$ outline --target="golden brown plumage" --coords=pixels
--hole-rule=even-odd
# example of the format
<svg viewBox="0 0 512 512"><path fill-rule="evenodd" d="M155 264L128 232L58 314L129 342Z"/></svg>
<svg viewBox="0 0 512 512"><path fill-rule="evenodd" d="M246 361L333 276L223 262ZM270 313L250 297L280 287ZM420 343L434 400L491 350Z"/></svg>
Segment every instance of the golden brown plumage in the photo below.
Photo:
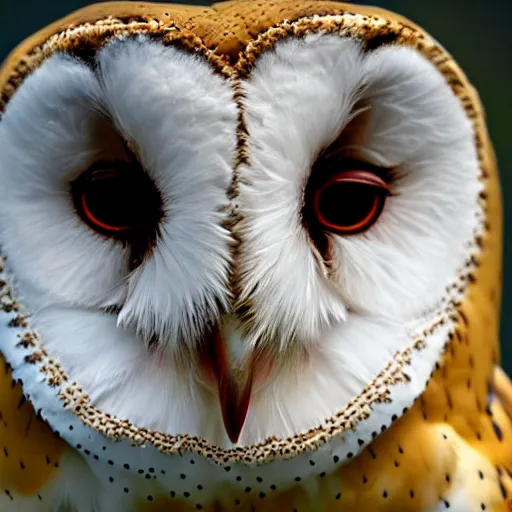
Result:
<svg viewBox="0 0 512 512"><path fill-rule="evenodd" d="M1 107L3 111L23 79L57 50L85 56L113 35L136 32L154 34L198 53L224 75L246 78L261 53L286 37L313 32L338 32L370 41L390 35L395 44L413 47L434 63L463 105L473 123L485 192L480 195L485 214L485 232L478 242L481 252L471 263L464 299L449 312L457 324L426 388L411 408L389 426L374 425L373 440L361 440L361 453L348 454L346 462L333 473L318 477L314 503L300 485L284 492L271 491L263 498L247 493L228 492L203 510L232 510L238 500L237 510L283 511L288 510L399 511L443 510L459 492L467 495L473 510L501 511L512 510L512 385L499 368L499 324L501 285L502 219L500 192L495 160L478 95L452 58L420 28L398 15L379 9L327 1L237 0L206 8L134 2L96 3L48 26L21 44L9 57L0 72ZM62 452L71 449L36 415L29 402L20 402L22 384L12 385L8 366L0 381L0 439L6 455L0 454L1 485L13 496L35 495L59 472L58 464ZM190 449L228 464L245 456L250 462L277 459L290 448L289 456L321 446L328 439L357 427L367 417L367 407L389 399L389 388L407 378L407 370L411 357L421 357L421 342L396 357L394 368L380 378L381 387L369 382L368 389L338 414L335 427L313 430L293 440L272 441L250 451L220 450L190 439ZM176 442L171 438L146 432L138 433L133 427L114 430L107 417L93 427L112 438L144 436L147 443L156 444L164 451L175 452ZM194 510L194 503L180 503L166 494L140 504L140 511ZM82 398L79 417L89 428L100 413ZM77 406L77 398L61 397L69 405ZM243 130L239 131L240 145L244 146Z"/></svg>

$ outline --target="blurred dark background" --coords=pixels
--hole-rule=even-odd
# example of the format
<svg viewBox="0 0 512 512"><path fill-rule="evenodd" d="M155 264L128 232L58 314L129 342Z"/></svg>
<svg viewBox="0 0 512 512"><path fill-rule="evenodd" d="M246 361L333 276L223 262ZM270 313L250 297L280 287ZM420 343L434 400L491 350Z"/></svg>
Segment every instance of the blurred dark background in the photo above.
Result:
<svg viewBox="0 0 512 512"><path fill-rule="evenodd" d="M363 2L393 10L409 18L423 27L453 54L479 92L486 108L490 133L498 156L504 200L505 221L504 288L502 323L502 352L504 367L512 375L512 344L508 342L512 337L512 271L507 264L512 258L512 175L509 170L512 166L512 155L508 149L510 128L508 126L512 111L512 69L510 20L512 13L512 2L508 0L370 0ZM16 1L0 0L0 18L3 22L0 37L0 60L4 59L14 46L36 30L74 10L95 2L84 0L20 0ZM191 3L207 5L212 2L189 0L181 3Z"/></svg>

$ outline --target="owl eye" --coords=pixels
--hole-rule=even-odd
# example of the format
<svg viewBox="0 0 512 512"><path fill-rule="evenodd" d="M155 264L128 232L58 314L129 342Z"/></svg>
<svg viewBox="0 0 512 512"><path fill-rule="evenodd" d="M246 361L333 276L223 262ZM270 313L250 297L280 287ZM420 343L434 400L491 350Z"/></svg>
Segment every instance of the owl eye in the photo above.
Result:
<svg viewBox="0 0 512 512"><path fill-rule="evenodd" d="M72 192L74 203L79 215L85 223L95 230L106 235L127 238L139 237L148 234L150 230L155 228L162 215L160 194L147 174L142 171L139 167L128 163L97 163L77 179L72 185Z"/></svg>
<svg viewBox="0 0 512 512"><path fill-rule="evenodd" d="M333 175L328 179L317 186L312 195L312 211L317 221L324 230L341 235L353 235L367 230L377 221L383 209L386 198L389 194L389 187L385 180L376 173L368 170L344 170Z"/></svg>

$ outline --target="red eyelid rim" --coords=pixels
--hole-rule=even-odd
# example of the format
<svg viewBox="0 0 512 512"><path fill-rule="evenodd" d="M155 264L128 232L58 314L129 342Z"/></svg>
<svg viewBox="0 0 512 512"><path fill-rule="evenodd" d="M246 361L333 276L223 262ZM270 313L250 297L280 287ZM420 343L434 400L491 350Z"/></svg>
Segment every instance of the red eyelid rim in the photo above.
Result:
<svg viewBox="0 0 512 512"><path fill-rule="evenodd" d="M319 187L315 192L313 200L313 209L320 223L326 228L334 232L342 234L354 234L364 229L368 223L368 219L372 219L379 210L382 205L382 197L375 196L371 211L358 223L346 227L331 223L322 216L319 206L320 197L324 189L336 183L356 183L365 184L381 190L381 194L386 195L389 193L389 186L383 179L374 173L368 171L358 170L350 170L337 173Z"/></svg>
<svg viewBox="0 0 512 512"><path fill-rule="evenodd" d="M85 217L95 226L106 231L113 232L123 232L131 228L128 226L114 226L101 222L97 217L93 215L89 208L87 204L86 195L82 193L81 198L81 204Z"/></svg>
<svg viewBox="0 0 512 512"><path fill-rule="evenodd" d="M349 170L337 173L324 183L318 190L319 191L335 183L344 182L352 182L370 185L388 191L389 187L383 178L372 172L361 170Z"/></svg>

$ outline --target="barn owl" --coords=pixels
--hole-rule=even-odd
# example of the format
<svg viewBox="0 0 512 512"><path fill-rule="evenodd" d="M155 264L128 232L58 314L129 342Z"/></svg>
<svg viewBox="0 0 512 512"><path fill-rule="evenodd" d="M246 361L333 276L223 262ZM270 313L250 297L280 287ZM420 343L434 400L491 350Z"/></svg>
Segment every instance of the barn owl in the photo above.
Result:
<svg viewBox="0 0 512 512"><path fill-rule="evenodd" d="M498 322L501 290L501 203L495 160L478 95L451 56L418 25L385 10L326 1L236 0L205 8L132 2L94 4L38 32L15 49L0 70L0 298L0 351L6 367L0 374L0 510L25 512L300 511L504 511L512 509L512 387L499 362Z"/></svg>

